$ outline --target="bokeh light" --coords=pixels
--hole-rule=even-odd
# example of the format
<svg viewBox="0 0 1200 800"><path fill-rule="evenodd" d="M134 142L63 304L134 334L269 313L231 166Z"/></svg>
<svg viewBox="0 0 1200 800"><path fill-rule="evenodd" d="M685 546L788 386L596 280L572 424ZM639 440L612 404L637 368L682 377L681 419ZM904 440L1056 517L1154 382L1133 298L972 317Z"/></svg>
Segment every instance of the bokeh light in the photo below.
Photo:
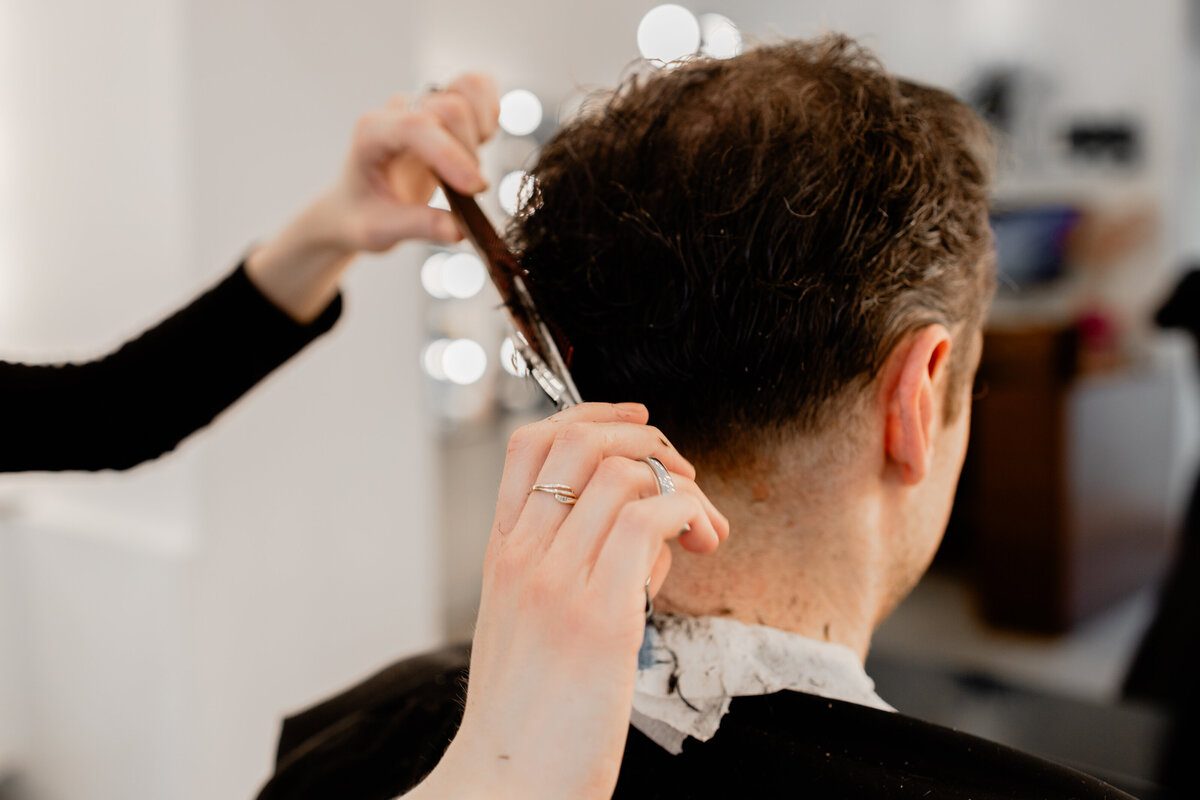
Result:
<svg viewBox="0 0 1200 800"><path fill-rule="evenodd" d="M508 92L502 97L500 103L499 124L502 129L515 136L525 136L535 131L542 122L543 110L540 100L534 93L524 89L517 89Z"/></svg>
<svg viewBox="0 0 1200 800"><path fill-rule="evenodd" d="M420 278L422 286L428 294L437 299L445 299L450 296L445 284L443 267L450 256L449 252L439 251L431 254L422 265L420 272Z"/></svg>
<svg viewBox="0 0 1200 800"><path fill-rule="evenodd" d="M497 197L500 205L504 211L510 215L515 215L528 201L532 193L532 183L525 180L527 174L521 170L516 170L506 174L497 185Z"/></svg>
<svg viewBox="0 0 1200 800"><path fill-rule="evenodd" d="M424 349L421 356L421 363L423 368L428 375L436 380L443 381L448 379L443 367L443 359L446 350L453 340L442 338L429 343Z"/></svg>
<svg viewBox="0 0 1200 800"><path fill-rule="evenodd" d="M451 255L440 264L441 280L444 290L448 295L457 299L468 299L478 294L485 284L487 277L486 270L481 260L472 253L456 253Z"/></svg>
<svg viewBox="0 0 1200 800"><path fill-rule="evenodd" d="M706 13L699 18L702 34L701 53L712 58L723 59L731 58L741 53L743 45L741 34L736 25L728 18L722 15L714 13Z"/></svg>
<svg viewBox="0 0 1200 800"><path fill-rule="evenodd" d="M485 373L487 366L487 356L483 347L476 341L469 339L456 339L448 343L441 355L441 368L447 379L456 384L467 385L477 382Z"/></svg>
<svg viewBox="0 0 1200 800"><path fill-rule="evenodd" d="M674 4L667 4L654 7L642 18L637 31L638 47L644 58L660 65L680 60L696 53L701 44L701 26L695 15L684 7Z"/></svg>

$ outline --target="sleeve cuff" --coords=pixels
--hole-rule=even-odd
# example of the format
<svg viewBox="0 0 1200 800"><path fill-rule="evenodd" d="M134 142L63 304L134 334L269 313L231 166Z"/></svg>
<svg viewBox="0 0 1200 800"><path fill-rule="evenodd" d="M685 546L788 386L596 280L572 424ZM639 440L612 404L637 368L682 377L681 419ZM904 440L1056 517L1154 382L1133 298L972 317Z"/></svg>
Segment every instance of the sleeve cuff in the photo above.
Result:
<svg viewBox="0 0 1200 800"><path fill-rule="evenodd" d="M258 320L262 328L261 332L281 341L295 341L299 343L306 343L329 331L341 316L344 300L340 291L317 317L308 323L300 323L277 306L256 287L247 274L244 259L217 290L226 289L233 298L238 298L250 318Z"/></svg>

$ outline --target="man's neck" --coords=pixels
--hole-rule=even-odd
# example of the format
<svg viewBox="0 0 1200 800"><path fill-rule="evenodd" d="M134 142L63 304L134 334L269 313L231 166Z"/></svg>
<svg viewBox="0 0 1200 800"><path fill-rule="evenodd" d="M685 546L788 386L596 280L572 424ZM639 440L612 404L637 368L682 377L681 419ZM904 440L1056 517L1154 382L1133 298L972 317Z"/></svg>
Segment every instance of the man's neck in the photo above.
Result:
<svg viewBox="0 0 1200 800"><path fill-rule="evenodd" d="M744 483L705 482L701 476L701 487L731 521L731 537L714 555L696 556L673 546L673 567L655 605L659 611L730 618L749 624L766 625L820 640L844 644L865 659L872 632L887 598L886 568L881 562L881 522L878 502L848 486L800 489L781 480L768 478Z"/></svg>

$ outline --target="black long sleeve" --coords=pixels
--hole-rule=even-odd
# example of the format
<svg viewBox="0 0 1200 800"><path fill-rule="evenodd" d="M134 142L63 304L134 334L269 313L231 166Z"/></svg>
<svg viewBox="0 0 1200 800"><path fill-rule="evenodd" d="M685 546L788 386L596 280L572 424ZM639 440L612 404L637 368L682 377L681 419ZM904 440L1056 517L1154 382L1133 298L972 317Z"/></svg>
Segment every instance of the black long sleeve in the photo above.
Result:
<svg viewBox="0 0 1200 800"><path fill-rule="evenodd" d="M17 364L0 361L0 472L126 469L172 450L187 436L206 425L263 378L335 323L342 309L340 294L313 323L298 324L255 289L241 265L228 277L181 310L106 357L91 362L56 365Z"/></svg>

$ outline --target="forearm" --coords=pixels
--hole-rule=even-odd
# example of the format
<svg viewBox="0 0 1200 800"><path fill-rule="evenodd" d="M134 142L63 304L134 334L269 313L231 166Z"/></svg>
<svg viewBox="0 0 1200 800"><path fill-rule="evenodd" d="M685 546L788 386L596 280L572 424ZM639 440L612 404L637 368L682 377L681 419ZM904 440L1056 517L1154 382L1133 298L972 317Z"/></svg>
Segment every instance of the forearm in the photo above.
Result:
<svg viewBox="0 0 1200 800"><path fill-rule="evenodd" d="M0 408L9 426L0 451L0 472L39 470L81 470L126 469L171 450L186 437L209 422L265 376L334 324L342 305L335 299L310 325L299 325L263 296L240 269L193 302L106 357L84 363L54 365L0 364Z"/></svg>
<svg viewBox="0 0 1200 800"><path fill-rule="evenodd" d="M401 796L402 800L543 800L560 800L563 796L555 789L543 784L539 770L521 762L520 758L483 751L477 747L465 746L457 737L434 770L411 790ZM592 797L590 793L582 792L570 800ZM527 736L536 742L538 735L531 732ZM529 746L529 741L517 746Z"/></svg>
<svg viewBox="0 0 1200 800"><path fill-rule="evenodd" d="M300 214L277 235L255 250L246 260L246 273L257 289L274 304L299 323L306 324L317 318L337 294L340 278L354 258L355 252L343 246L347 236L334 228L331 221L337 217L328 209L333 201L324 194Z"/></svg>

